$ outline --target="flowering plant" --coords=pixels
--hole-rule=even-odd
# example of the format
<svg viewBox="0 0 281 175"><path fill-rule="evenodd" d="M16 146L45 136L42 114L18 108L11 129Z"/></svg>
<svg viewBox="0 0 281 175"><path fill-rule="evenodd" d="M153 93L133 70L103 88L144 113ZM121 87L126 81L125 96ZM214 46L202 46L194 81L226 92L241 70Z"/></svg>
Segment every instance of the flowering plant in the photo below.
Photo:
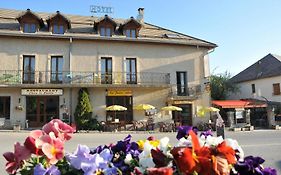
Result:
<svg viewBox="0 0 281 175"><path fill-rule="evenodd" d="M197 174L208 175L212 174L217 175L240 175L244 174L257 175L277 175L276 170L271 168L263 168L261 164L264 162L263 158L250 156L244 157L243 151L236 140L230 139L222 139L222 137L213 137L211 131L202 132L198 138L197 133L198 131L194 128L185 126L179 127L177 135L178 143L173 147L169 142L169 138L165 137L159 140L150 135L146 140L132 141L131 134L115 144L101 145L93 149L91 149L85 145L79 145L74 153L65 153L64 148L65 141L71 139L74 129L68 125L57 119L55 119L45 125L42 130L31 131L30 135L27 137L23 145L16 143L14 152L7 152L2 155L7 159L6 170L9 174L36 175L139 175L193 175Z"/></svg>
<svg viewBox="0 0 281 175"><path fill-rule="evenodd" d="M20 111L24 110L24 107L22 105L19 105L15 106L16 111L17 110L22 110Z"/></svg>

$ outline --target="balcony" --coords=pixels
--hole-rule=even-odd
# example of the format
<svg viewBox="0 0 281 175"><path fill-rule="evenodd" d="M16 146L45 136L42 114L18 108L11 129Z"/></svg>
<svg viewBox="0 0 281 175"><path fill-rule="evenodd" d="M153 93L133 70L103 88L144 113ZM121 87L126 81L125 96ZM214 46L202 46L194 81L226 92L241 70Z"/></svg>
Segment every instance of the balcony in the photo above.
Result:
<svg viewBox="0 0 281 175"><path fill-rule="evenodd" d="M153 86L158 87L166 87L170 85L170 74L166 73L159 73L145 72L137 73L115 72L78 72L74 71L70 72L62 72L30 71L26 71L6 70L4 71L0 71L0 86L5 87L17 86L24 87L38 87L42 86L46 87L50 86L51 87L66 87L95 86L99 87L118 86L137 86L149 87Z"/></svg>
<svg viewBox="0 0 281 175"><path fill-rule="evenodd" d="M173 85L170 90L168 97L168 100L194 100L198 98L203 92L201 85L190 85L186 86L180 85Z"/></svg>

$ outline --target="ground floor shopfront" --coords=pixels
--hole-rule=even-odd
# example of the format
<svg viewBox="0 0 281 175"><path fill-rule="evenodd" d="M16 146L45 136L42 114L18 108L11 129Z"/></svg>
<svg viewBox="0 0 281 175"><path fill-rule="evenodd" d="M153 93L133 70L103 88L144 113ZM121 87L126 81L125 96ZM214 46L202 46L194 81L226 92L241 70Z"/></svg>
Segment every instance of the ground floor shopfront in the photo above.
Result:
<svg viewBox="0 0 281 175"><path fill-rule="evenodd" d="M93 116L99 121L115 121L115 119L127 123L131 123L134 121L138 121L147 120L148 116L153 116L155 123L160 122L177 122L183 125L194 125L200 121L208 121L209 117L201 118L196 117L196 106L208 106L208 98L206 97L191 100L167 100L169 95L169 88L116 88L94 87L88 87L89 96L93 110ZM4 88L0 89L0 118L5 118L6 124L11 127L16 124L20 124L22 128L28 127L33 128L40 127L52 119L57 118L66 120L65 119L70 122L74 121L74 114L76 106L78 102L78 92L80 88L76 87L68 88ZM134 110L134 106L139 104L149 104L155 106L155 110L148 111L142 110ZM106 111L105 108L112 105L120 105L126 107L127 111ZM184 110L180 112L176 111L162 111L159 109L168 105L172 105L180 107Z"/></svg>

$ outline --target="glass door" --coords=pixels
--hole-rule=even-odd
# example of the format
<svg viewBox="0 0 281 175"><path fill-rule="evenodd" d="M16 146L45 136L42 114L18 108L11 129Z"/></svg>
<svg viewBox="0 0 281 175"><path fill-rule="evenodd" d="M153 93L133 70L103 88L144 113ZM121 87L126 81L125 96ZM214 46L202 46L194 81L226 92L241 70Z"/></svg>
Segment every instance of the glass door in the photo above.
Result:
<svg viewBox="0 0 281 175"><path fill-rule="evenodd" d="M102 57L101 60L101 83L104 84L112 84L112 58L110 57Z"/></svg>
<svg viewBox="0 0 281 175"><path fill-rule="evenodd" d="M136 84L137 82L136 67L136 59L134 58L127 58L126 61L126 74L127 84Z"/></svg>
<svg viewBox="0 0 281 175"><path fill-rule="evenodd" d="M177 95L180 96L184 96L188 95L187 90L187 72L176 72L177 84Z"/></svg>
<svg viewBox="0 0 281 175"><path fill-rule="evenodd" d="M39 127L43 126L46 123L55 118L59 118L59 97L57 96L27 96L26 99L26 119L28 120L30 128L31 127Z"/></svg>
<svg viewBox="0 0 281 175"><path fill-rule="evenodd" d="M34 84L35 80L35 57L33 56L24 56L23 59L24 63L23 64L23 83L30 84Z"/></svg>
<svg viewBox="0 0 281 175"><path fill-rule="evenodd" d="M63 58L60 56L61 57L55 56L54 55L51 59L51 82L54 83L62 83L63 73Z"/></svg>

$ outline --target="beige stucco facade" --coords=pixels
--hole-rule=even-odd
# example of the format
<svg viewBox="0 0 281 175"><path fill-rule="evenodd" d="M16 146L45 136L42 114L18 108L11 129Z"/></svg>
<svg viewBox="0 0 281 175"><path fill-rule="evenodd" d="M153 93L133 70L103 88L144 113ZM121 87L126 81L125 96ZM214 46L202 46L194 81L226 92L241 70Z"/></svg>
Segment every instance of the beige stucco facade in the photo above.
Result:
<svg viewBox="0 0 281 175"><path fill-rule="evenodd" d="M209 94L205 89L206 76L204 78L204 56L208 54L208 49L201 47L171 44L139 43L133 42L104 41L65 39L46 39L32 38L10 37L1 37L0 48L0 71L11 70L22 71L23 67L23 55L31 55L35 56L35 71L44 72L51 70L51 56L62 56L64 61L63 70L70 72L99 72L101 69L100 57L112 57L112 72L126 72L125 58L136 58L137 72L165 73L170 74L170 82L165 86L155 84L151 86L132 85L132 86L116 82L117 86L111 85L94 86L96 84L88 85L82 84L74 87L63 84L57 84L53 85L47 82L48 76L42 75L43 83L36 76L34 85L15 84L7 85L1 85L0 92L0 96L11 96L11 102L10 123L13 124L19 121L24 128L26 118L25 117L26 96L21 95L21 88L59 88L63 89L63 94L59 98L59 105L65 104L73 116L77 102L79 88L84 86L88 88L93 109L93 117L98 115L98 120L105 120L106 110L105 112L106 103L105 98L107 89L128 89L132 91L133 101L134 105L143 103L147 103L153 105L157 108L157 113L155 114L156 120L171 120L171 112L163 112L159 109L168 104L172 104L174 100L168 99L169 95L175 88L177 71L187 71L187 76L188 86L190 87L199 85L200 91L195 98L187 96L183 99L184 103L188 103L192 105L192 115L194 124L198 123L199 119L195 117L197 106L209 106L210 100ZM144 117L144 111L134 111L133 116L133 120L142 120ZM20 111L14 108L19 103L23 106L24 110ZM126 78L124 73L114 81L119 81ZM60 119L65 109L60 108ZM202 120L208 120L207 117Z"/></svg>
<svg viewBox="0 0 281 175"><path fill-rule="evenodd" d="M195 125L199 122L208 122L209 116L202 118L196 117L197 110L202 106L210 106L209 81L209 60L208 55L217 45L213 43L151 24L145 22L142 18L114 19L107 15L103 17L71 15L64 15L58 11L54 13L34 12L29 9L24 11L18 10L0 9L0 118L11 126L19 124L23 127L39 127L53 118L68 119L68 115L74 121L75 109L78 103L79 89L87 88L93 111L92 118L112 124L120 118L120 124L129 124L149 119L147 115L152 115L156 124L161 121L187 125ZM126 106L128 110L115 114L105 108L114 104ZM149 104L155 106L156 110L151 111L135 110L133 107L140 104ZM182 108L182 112L174 113L170 111L161 111L161 108L168 105L174 105ZM144 8L139 8L137 13L144 15Z"/></svg>

